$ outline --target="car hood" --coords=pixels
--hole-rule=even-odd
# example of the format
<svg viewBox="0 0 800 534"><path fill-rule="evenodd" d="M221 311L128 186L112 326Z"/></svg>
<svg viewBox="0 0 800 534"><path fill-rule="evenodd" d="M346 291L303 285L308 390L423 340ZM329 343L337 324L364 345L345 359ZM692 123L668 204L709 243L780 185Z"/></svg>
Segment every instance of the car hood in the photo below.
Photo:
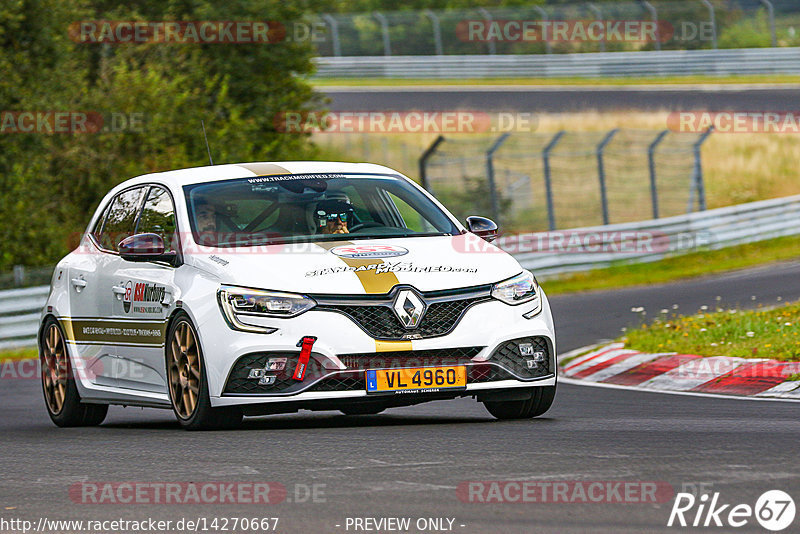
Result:
<svg viewBox="0 0 800 534"><path fill-rule="evenodd" d="M522 269L513 257L472 234L446 236L339 241L236 248L220 248L187 255L187 263L219 279L220 283L256 288L312 294L381 294L389 292L394 285L410 285L421 291L452 289L494 283L518 274Z"/></svg>

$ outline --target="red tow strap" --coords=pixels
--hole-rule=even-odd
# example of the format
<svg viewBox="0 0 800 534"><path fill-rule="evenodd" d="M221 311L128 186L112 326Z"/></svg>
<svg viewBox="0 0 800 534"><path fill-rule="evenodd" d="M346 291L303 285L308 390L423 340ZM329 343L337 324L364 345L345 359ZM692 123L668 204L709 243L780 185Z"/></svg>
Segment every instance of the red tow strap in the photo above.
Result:
<svg viewBox="0 0 800 534"><path fill-rule="evenodd" d="M317 338L313 336L307 336L302 338L298 345L301 349L297 365L293 377L294 380L303 381L308 365L313 345Z"/></svg>

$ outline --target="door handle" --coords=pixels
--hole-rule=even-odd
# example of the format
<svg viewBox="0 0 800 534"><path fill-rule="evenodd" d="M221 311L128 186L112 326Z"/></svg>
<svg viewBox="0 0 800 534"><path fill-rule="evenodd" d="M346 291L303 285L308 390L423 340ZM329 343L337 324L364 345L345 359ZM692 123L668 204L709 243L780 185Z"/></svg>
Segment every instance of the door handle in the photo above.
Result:
<svg viewBox="0 0 800 534"><path fill-rule="evenodd" d="M112 293L116 295L118 300L121 300L123 296L124 296L126 292L126 288L121 286L115 286L112 286Z"/></svg>
<svg viewBox="0 0 800 534"><path fill-rule="evenodd" d="M72 277L71 282L77 292L80 293L82 289L86 287L87 285L87 281L82 278L73 278Z"/></svg>

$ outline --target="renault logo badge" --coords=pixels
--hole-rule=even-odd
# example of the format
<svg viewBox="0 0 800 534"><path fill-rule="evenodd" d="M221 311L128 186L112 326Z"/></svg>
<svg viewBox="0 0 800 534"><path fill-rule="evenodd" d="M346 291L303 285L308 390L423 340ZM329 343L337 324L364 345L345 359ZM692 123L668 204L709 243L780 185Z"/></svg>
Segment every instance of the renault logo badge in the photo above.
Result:
<svg viewBox="0 0 800 534"><path fill-rule="evenodd" d="M418 294L414 290L406 289L399 292L395 298L393 306L394 312L405 328L410 329L416 328L419 324L426 310L426 305Z"/></svg>

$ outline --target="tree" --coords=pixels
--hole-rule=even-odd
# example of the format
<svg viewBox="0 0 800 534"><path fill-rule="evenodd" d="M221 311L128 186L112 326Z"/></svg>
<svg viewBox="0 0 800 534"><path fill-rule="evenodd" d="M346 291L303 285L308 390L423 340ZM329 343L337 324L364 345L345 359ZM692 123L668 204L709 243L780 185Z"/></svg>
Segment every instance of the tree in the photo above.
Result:
<svg viewBox="0 0 800 534"><path fill-rule="evenodd" d="M278 21L285 25L302 19L309 6L275 0L257 2L241 0L221 4L206 0L143 0L132 7L105 0L79 0L71 4L60 0L10 0L0 8L0 111L88 111L102 116L104 128L97 132L47 135L40 133L0 133L0 243L0 271L15 264L48 265L67 251L106 191L127 178L145 173L206 164L207 156L199 122L204 119L215 163L310 158L315 152L306 135L280 133L275 120L282 112L314 110L322 105L306 80L313 70L311 42L248 43L244 44L146 43L110 44L77 42L70 38L69 26L80 21L114 20L169 21Z"/></svg>

